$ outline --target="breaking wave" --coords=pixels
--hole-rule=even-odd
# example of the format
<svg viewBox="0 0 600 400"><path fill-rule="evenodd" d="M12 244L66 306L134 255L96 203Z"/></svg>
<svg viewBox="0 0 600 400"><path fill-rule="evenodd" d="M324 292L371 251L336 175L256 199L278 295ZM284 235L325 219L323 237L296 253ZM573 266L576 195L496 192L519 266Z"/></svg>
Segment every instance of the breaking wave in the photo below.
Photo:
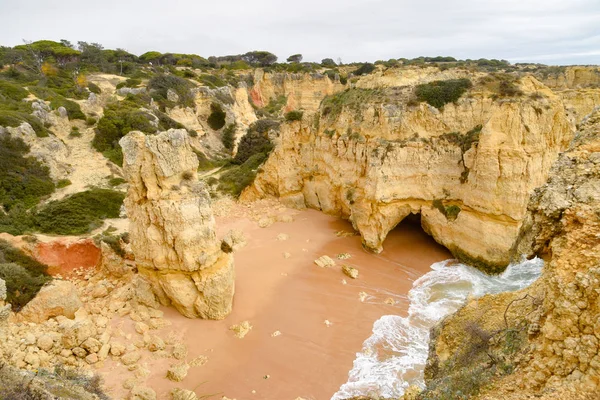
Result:
<svg viewBox="0 0 600 400"><path fill-rule="evenodd" d="M388 315L382 317L374 323L372 335L363 343L362 351L358 353L347 383L343 384L338 392L334 394L331 400L340 400L358 396L393 398L401 396L410 385L424 386L424 370L428 354L429 331L439 320L460 308L469 296L479 297L485 294L520 290L532 284L540 275L544 264L541 259L536 258L510 265L502 275L490 276L472 267L450 260L439 262L432 265L430 271L415 281L409 293L409 308L407 317Z"/></svg>

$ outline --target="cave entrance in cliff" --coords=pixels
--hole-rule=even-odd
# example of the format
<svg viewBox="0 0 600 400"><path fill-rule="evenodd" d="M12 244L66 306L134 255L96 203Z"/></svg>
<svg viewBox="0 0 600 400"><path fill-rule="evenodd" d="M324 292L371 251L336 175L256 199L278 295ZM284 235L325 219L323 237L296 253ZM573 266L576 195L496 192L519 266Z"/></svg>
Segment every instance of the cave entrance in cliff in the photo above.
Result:
<svg viewBox="0 0 600 400"><path fill-rule="evenodd" d="M429 235L424 231L421 225L421 214L417 213L408 215L389 232L383 244L384 252L389 258L400 264L413 268L426 269L432 264L436 262L448 259L453 258L450 252L443 246L439 244Z"/></svg>

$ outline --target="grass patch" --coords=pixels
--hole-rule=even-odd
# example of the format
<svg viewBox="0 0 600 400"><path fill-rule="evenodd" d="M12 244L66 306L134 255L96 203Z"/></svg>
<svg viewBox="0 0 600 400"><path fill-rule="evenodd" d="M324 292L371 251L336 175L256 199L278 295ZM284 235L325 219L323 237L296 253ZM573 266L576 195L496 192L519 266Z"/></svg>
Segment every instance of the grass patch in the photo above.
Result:
<svg viewBox="0 0 600 400"><path fill-rule="evenodd" d="M221 136L221 140L224 147L229 150L232 150L234 145L235 137L235 132L237 128L237 125L234 121L234 123L227 125L223 131Z"/></svg>
<svg viewBox="0 0 600 400"><path fill-rule="evenodd" d="M360 110L361 106L383 96L383 91L379 89L371 89L353 88L325 97L321 104L321 112L322 116L326 116L334 119L338 117L344 109L348 109L356 111L356 112Z"/></svg>
<svg viewBox="0 0 600 400"><path fill-rule="evenodd" d="M68 179L62 179L57 182L56 187L58 189L66 187L72 184L72 182Z"/></svg>
<svg viewBox="0 0 600 400"><path fill-rule="evenodd" d="M238 147L238 151L232 162L239 165L245 164L248 159L257 154L263 154L268 155L273 147L266 133L264 133L257 131L249 130L247 134L240 140Z"/></svg>
<svg viewBox="0 0 600 400"><path fill-rule="evenodd" d="M268 153L260 153L254 154L245 160L243 164L234 166L222 174L219 179L218 190L236 197L238 197L245 188L253 182L258 171L258 167L268 158Z"/></svg>
<svg viewBox="0 0 600 400"><path fill-rule="evenodd" d="M438 199L434 199L432 204L434 208L438 209L446 218L449 221L455 221L461 211L460 207L456 205L445 206L442 200Z"/></svg>
<svg viewBox="0 0 600 400"><path fill-rule="evenodd" d="M152 98L158 103L163 112L167 107L172 108L178 105L181 105L187 107L194 107L194 96L191 90L194 86L191 82L186 79L173 75L160 74L151 78L148 83L148 89L150 89ZM178 101L174 102L168 99L168 91L171 90L176 93L178 97Z"/></svg>
<svg viewBox="0 0 600 400"><path fill-rule="evenodd" d="M108 184L112 187L118 186L124 183L126 183L126 180L120 177L114 177L109 179Z"/></svg>

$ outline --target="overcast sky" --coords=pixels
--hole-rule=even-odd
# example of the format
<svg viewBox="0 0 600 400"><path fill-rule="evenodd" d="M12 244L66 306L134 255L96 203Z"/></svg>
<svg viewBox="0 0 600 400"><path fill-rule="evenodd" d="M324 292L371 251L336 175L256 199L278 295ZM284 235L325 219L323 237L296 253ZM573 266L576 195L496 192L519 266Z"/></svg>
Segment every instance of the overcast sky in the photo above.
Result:
<svg viewBox="0 0 600 400"><path fill-rule="evenodd" d="M444 55L460 58L491 58L506 59L512 62L540 62L548 64L600 64L600 0L290 0L284 1L264 0L0 0L0 45L21 45L22 40L61 39L102 43L105 48L123 48L138 55L147 51L192 53L204 56L246 53L251 50L268 50L278 55L281 62L291 54L302 53L306 61L319 61L323 58L341 58L344 62L386 60L391 58Z"/></svg>

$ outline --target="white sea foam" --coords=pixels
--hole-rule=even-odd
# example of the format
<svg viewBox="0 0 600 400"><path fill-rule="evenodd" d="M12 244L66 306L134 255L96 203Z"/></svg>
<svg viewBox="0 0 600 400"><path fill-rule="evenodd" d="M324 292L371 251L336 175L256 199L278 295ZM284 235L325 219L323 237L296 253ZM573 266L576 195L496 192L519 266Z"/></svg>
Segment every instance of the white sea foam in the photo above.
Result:
<svg viewBox="0 0 600 400"><path fill-rule="evenodd" d="M543 263L541 259L537 258L510 265L500 276L489 276L472 267L449 260L433 264L430 271L414 282L413 287L409 292L409 309L407 318L387 314L374 323L373 333L363 344L362 352L358 353L348 380L331 399L340 400L362 395L367 396L389 398L401 396L409 385L424 386L423 372L427 360L430 328L443 317L455 311L463 305L468 296L478 297L485 294L519 290L532 284L541 274Z"/></svg>

